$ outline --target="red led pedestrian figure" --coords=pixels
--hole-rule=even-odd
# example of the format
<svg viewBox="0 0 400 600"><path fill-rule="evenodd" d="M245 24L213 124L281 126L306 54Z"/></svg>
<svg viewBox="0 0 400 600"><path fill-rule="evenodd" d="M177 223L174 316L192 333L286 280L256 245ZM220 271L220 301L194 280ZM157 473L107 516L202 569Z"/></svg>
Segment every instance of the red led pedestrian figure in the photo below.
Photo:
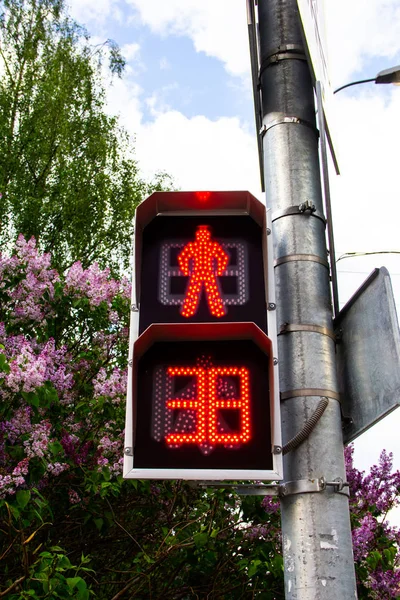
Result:
<svg viewBox="0 0 400 600"><path fill-rule="evenodd" d="M191 317L196 313L199 303L203 287L205 291L209 309L212 315L216 317L222 317L227 313L223 303L217 279L217 277L222 275L226 269L229 261L229 256L218 242L212 240L210 232L207 225L199 225L196 231L195 241L190 242L186 245L178 256L178 262L180 269L184 275L190 276L189 284L185 296L181 312L184 317Z"/></svg>

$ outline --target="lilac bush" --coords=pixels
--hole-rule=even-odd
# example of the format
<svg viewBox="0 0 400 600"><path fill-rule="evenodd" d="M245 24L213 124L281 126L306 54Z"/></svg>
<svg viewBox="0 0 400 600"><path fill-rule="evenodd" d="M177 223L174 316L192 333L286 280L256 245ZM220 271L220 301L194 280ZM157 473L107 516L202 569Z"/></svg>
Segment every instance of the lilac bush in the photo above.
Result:
<svg viewBox="0 0 400 600"><path fill-rule="evenodd" d="M130 286L126 280L117 281L95 263L85 270L78 261L62 274L52 268L50 255L39 253L34 239L27 240L20 236L11 255L0 254L0 573L0 596L11 600L73 598L77 600L150 597L168 599L191 597L243 598L250 594L271 600L283 597L283 579L279 501L273 498L241 497L223 490L198 491L182 482L122 481L123 439L127 369ZM400 598L399 531L388 523L389 511L399 503L400 472L393 472L392 455L384 451L367 476L353 466L353 448L346 448L354 553L360 599Z"/></svg>
<svg viewBox="0 0 400 600"><path fill-rule="evenodd" d="M345 450L347 476L350 486L350 511L352 527L353 546L359 597L381 600L400 597L400 555L399 551L400 537L400 532L398 528L389 524L388 518L390 510L400 505L400 471L393 472L393 455L383 450L381 454L377 465L372 466L368 475L355 468L353 462L354 447L350 445Z"/></svg>
<svg viewBox="0 0 400 600"><path fill-rule="evenodd" d="M121 486L124 410L123 401L126 391L126 365L130 287L126 280L118 281L111 278L108 270L102 270L95 264L84 270L78 261L63 275L52 269L50 255L38 253L34 239L26 240L20 235L12 255L0 254L0 508L3 512L2 531L6 532L5 547L10 547L2 557L21 566L24 580L37 579L28 597L50 594L52 577L46 561L66 561L57 545L42 548L43 552L30 554L38 529L47 529L54 518L54 506L73 506L83 502L88 506L94 496L111 485ZM60 597L87 597L88 591L85 582L61 577L61 569L52 584L64 593ZM15 592L11 573L8 582ZM79 568L85 571L85 559ZM24 532L21 539L21 518Z"/></svg>

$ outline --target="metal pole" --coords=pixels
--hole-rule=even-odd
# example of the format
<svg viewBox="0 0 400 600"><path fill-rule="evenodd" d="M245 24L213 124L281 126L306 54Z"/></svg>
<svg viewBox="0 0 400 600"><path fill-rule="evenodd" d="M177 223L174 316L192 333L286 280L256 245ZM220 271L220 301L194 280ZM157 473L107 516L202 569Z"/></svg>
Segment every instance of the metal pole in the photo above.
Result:
<svg viewBox="0 0 400 600"><path fill-rule="evenodd" d="M345 480L340 408L336 376L335 345L332 329L332 314L321 186L318 158L318 133L316 128L313 89L305 53L297 4L296 0L258 0L260 55L260 78L262 98L265 183L267 207L271 208L278 315L280 380L283 436L286 443L297 435L312 417L323 397L329 398L329 403L318 423L307 439L285 455L284 470L287 494L281 499L285 578L285 599L290 600L348 600L356 598L356 589L347 493L349 488L324 483Z"/></svg>

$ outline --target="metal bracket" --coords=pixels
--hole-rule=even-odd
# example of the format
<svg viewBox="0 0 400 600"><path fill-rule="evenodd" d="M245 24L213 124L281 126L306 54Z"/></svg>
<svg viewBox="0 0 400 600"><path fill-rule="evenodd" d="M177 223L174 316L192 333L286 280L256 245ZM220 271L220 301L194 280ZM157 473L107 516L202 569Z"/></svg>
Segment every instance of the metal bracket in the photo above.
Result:
<svg viewBox="0 0 400 600"><path fill-rule="evenodd" d="M233 484L216 481L203 481L193 482L192 485L201 489L211 488L232 490L236 492L240 495L252 495L273 496L282 498L300 494L311 493L320 493L325 491L329 487L333 487L333 492L349 496L349 491L344 491L344 488L349 488L349 483L340 478L327 482L323 476L317 479L311 479L286 482L282 484L264 484L260 483L252 484Z"/></svg>
<svg viewBox="0 0 400 600"><path fill-rule="evenodd" d="M333 491L336 493L340 493L349 497L349 492L343 492L344 487L349 487L349 483L344 481L340 478L330 482L327 482L325 478L321 477L322 478L314 479L293 481L287 482L279 486L280 490L280 497L285 497L293 495L308 493L315 493L324 492L329 487L334 487Z"/></svg>
<svg viewBox="0 0 400 600"><path fill-rule="evenodd" d="M286 482L280 485L280 497L286 497L299 494L310 493L315 493L323 491L326 489L325 481L323 477L317 479L313 479L292 481Z"/></svg>
<svg viewBox="0 0 400 600"><path fill-rule="evenodd" d="M299 211L302 213L308 211L311 213L317 212L316 211L316 206L308 200L299 205Z"/></svg>
<svg viewBox="0 0 400 600"><path fill-rule="evenodd" d="M250 484L233 484L217 481L200 481L189 484L202 489L210 488L223 489L234 491L240 495L250 495L273 496L279 496L280 494L279 490L281 486L277 484L264 484L260 483Z"/></svg>
<svg viewBox="0 0 400 600"><path fill-rule="evenodd" d="M330 486L334 487L334 492L339 493L341 493L349 497L350 495L349 491L347 492L343 492L344 487L345 488L349 488L349 484L347 481L343 481L343 479L339 477L337 478L331 482L325 482L326 487Z"/></svg>

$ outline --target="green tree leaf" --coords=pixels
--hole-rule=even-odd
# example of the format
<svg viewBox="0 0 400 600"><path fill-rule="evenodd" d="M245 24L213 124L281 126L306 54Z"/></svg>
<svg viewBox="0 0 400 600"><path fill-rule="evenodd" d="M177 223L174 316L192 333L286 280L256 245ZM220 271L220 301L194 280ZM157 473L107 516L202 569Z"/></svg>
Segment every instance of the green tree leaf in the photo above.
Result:
<svg viewBox="0 0 400 600"><path fill-rule="evenodd" d="M25 508L29 502L31 497L31 492L28 490L20 490L16 492L16 498L18 505L21 509Z"/></svg>

